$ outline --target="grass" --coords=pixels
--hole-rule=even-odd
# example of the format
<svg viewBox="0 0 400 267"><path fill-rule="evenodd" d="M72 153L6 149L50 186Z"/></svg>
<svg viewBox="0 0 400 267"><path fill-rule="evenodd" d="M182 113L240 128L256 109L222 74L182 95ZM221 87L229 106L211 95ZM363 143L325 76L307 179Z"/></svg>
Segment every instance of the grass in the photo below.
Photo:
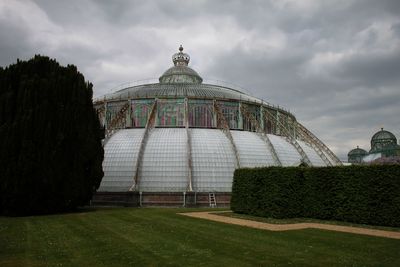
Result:
<svg viewBox="0 0 400 267"><path fill-rule="evenodd" d="M400 266L400 240L366 236L312 229L283 232L272 232L214 222L177 215L176 212L195 211L190 209L117 208L66 214L12 218L8 217L0 217L0 266L171 266L336 266Z"/></svg>
<svg viewBox="0 0 400 267"><path fill-rule="evenodd" d="M335 225L348 226L364 228L369 229L373 229L389 231L400 232L400 228L384 226L380 226L361 224L352 223L348 222L338 221L323 220L308 218L298 218L282 219L268 218L250 215L231 212L226 212L220 213L216 212L215 215L230 217L235 218L244 219L262 222L273 224L284 224L307 223L315 223Z"/></svg>

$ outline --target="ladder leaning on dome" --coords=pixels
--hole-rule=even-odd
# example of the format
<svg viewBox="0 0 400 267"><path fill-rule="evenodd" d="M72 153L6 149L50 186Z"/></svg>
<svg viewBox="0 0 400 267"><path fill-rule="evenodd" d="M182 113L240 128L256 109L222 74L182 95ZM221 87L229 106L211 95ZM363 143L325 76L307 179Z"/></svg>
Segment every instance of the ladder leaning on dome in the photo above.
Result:
<svg viewBox="0 0 400 267"><path fill-rule="evenodd" d="M293 145L300 155L302 159L302 162L308 166L313 166L313 165L308 157L302 148L298 143L294 135L290 133L290 131L276 118L267 110L269 109L264 109L264 111L270 121L274 121L276 125L284 135L289 143Z"/></svg>
<svg viewBox="0 0 400 267"><path fill-rule="evenodd" d="M268 148L271 152L272 157L276 165L281 166L283 166L282 165L281 161L280 161L275 149L268 136L265 134L256 118L253 115L245 106L243 103L241 106L240 104L240 110L244 116L248 119L256 130L257 135L265 142Z"/></svg>

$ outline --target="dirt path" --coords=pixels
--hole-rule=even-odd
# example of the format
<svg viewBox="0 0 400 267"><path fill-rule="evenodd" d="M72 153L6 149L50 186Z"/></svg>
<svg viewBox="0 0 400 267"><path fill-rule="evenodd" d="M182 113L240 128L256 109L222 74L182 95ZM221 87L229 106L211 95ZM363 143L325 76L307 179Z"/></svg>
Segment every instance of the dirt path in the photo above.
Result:
<svg viewBox="0 0 400 267"><path fill-rule="evenodd" d="M302 230L303 229L312 228L350 233L366 235L382 237L396 239L400 239L400 232L389 231L346 226L324 224L314 223L306 223L284 224L273 224L243 219L229 217L217 215L210 212L190 212L186 213L178 213L181 215L197 218L205 219L219 222L232 224L244 226L259 229L273 231Z"/></svg>

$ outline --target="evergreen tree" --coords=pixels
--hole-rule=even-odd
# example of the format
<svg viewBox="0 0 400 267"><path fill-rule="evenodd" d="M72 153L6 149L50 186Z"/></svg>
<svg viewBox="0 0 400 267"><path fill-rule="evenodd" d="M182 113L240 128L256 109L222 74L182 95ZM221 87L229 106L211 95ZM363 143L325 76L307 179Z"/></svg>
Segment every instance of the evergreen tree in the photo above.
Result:
<svg viewBox="0 0 400 267"><path fill-rule="evenodd" d="M73 64L64 67L54 60L43 56L37 55L28 61L20 61L4 69L0 67L0 213L12 215L22 215L48 213L70 210L87 203L91 198L94 191L99 187L103 174L102 170L103 150L100 137L100 125L92 103L92 84L85 81L83 76Z"/></svg>

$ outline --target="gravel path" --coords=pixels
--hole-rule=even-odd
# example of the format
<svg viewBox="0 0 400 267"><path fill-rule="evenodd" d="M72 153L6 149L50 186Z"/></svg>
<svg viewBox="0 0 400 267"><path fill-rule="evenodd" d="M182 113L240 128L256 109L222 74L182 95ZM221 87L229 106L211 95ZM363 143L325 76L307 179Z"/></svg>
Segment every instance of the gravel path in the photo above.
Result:
<svg viewBox="0 0 400 267"><path fill-rule="evenodd" d="M400 232L399 232L371 229L357 227L334 225L314 223L306 223L284 224L273 224L243 219L235 218L213 214L214 212L190 212L186 213L178 213L181 215L197 218L205 219L219 222L226 223L254 228L259 229L273 231L302 230L303 229L312 228L350 233L366 235L382 237L396 239L400 239Z"/></svg>

